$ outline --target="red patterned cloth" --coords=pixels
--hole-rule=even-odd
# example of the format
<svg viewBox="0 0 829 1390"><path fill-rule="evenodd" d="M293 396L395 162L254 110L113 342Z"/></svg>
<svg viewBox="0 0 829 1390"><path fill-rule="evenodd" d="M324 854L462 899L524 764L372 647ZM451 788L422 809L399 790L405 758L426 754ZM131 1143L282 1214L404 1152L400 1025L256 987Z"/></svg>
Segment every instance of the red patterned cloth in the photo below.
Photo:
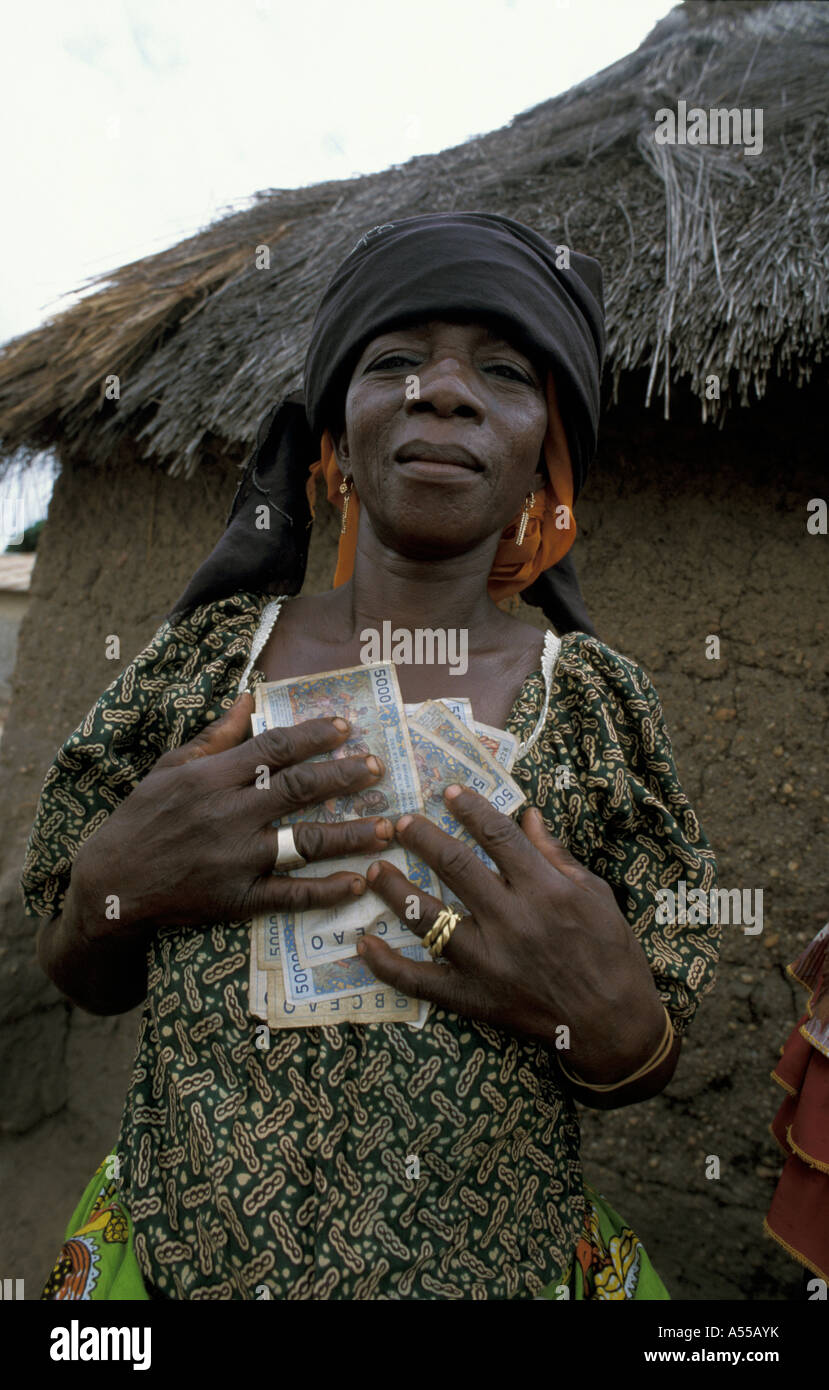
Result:
<svg viewBox="0 0 829 1390"><path fill-rule="evenodd" d="M770 1076L788 1093L770 1127L787 1158L764 1223L765 1231L780 1243L793 1257L822 1278L829 1280L829 962L827 956L829 929L828 921L800 957L787 967L787 973L811 993L806 1012L791 1033Z"/></svg>

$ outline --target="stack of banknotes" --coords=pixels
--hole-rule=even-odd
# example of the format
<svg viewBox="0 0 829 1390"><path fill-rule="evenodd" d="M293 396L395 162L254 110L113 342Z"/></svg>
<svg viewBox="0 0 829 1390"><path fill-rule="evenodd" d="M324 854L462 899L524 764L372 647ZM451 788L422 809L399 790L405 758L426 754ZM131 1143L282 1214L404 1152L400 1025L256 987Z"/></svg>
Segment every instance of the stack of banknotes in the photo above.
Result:
<svg viewBox="0 0 829 1390"><path fill-rule="evenodd" d="M286 815L278 824L312 821L331 823L356 818L385 816L394 821L406 812L424 814L448 834L467 842L484 863L494 868L483 850L451 813L443 799L444 788L455 782L477 790L504 814L512 815L526 799L509 774L517 752L517 740L506 731L475 722L469 700L449 698L412 705L403 704L394 664L359 667L258 685L252 721L254 736L271 727L287 727L316 717L345 717L352 728L348 738L335 752L321 755L323 759L373 753L384 763L384 776L370 788ZM316 1027L329 1024L393 1021L423 1026L429 1006L379 982L355 950L360 936L372 932L414 960L430 959L416 937L369 888L363 896L329 908L264 915L253 922L250 973L250 1011L273 1028ZM394 863L414 886L462 912L467 909L427 864L394 840L385 853L316 861L291 871L293 876L322 877L341 869L364 875L378 857Z"/></svg>

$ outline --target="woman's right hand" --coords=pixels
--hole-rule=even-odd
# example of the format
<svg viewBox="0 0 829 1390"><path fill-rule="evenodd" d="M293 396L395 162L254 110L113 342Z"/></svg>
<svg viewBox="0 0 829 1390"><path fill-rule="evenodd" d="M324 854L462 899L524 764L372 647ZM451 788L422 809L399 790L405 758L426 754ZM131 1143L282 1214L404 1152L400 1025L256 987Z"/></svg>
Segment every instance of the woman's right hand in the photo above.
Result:
<svg viewBox="0 0 829 1390"><path fill-rule="evenodd" d="M365 880L352 872L336 871L324 878L274 876L277 832L271 822L297 810L374 785L384 773L380 760L362 756L313 762L308 759L341 746L350 732L343 720L319 719L249 737L253 699L246 693L221 717L180 748L167 752L78 852L72 872L72 896L88 942L128 934L142 937L162 925L189 926L246 919L259 913L333 906L365 890ZM394 831L390 821L367 819L334 824L300 823L293 826L296 849L309 861L348 855L376 855L386 849Z"/></svg>

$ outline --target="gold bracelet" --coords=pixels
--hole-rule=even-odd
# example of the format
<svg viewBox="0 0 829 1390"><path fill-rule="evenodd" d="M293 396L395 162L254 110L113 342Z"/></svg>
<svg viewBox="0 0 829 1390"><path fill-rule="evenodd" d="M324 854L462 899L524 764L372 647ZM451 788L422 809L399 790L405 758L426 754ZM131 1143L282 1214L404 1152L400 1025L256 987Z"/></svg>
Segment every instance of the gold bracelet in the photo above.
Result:
<svg viewBox="0 0 829 1390"><path fill-rule="evenodd" d="M673 1026L666 1007L662 1005L666 1018L666 1026L659 1045L652 1057L633 1074L615 1083L607 1084L599 1084L589 1083L570 1073L564 1066L563 1062L559 1059L559 1066L566 1077L577 1086L597 1092L608 1092L621 1088L641 1079L664 1062L671 1051L674 1041Z"/></svg>

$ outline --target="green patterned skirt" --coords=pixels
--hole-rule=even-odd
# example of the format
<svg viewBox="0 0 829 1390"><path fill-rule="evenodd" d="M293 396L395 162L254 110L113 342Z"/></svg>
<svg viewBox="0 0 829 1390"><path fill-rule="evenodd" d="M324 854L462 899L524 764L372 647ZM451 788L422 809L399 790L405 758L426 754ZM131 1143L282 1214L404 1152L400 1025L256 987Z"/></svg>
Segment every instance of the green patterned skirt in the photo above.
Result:
<svg viewBox="0 0 829 1390"><path fill-rule="evenodd" d="M112 1153L100 1164L69 1221L62 1249L41 1296L42 1300L149 1300L148 1294L134 1250L133 1226L114 1179L108 1176L117 1160ZM571 1265L536 1296L547 1299L664 1300L671 1298L650 1261L642 1243L612 1207L596 1190L584 1183L586 1211L583 1231L575 1250Z"/></svg>

